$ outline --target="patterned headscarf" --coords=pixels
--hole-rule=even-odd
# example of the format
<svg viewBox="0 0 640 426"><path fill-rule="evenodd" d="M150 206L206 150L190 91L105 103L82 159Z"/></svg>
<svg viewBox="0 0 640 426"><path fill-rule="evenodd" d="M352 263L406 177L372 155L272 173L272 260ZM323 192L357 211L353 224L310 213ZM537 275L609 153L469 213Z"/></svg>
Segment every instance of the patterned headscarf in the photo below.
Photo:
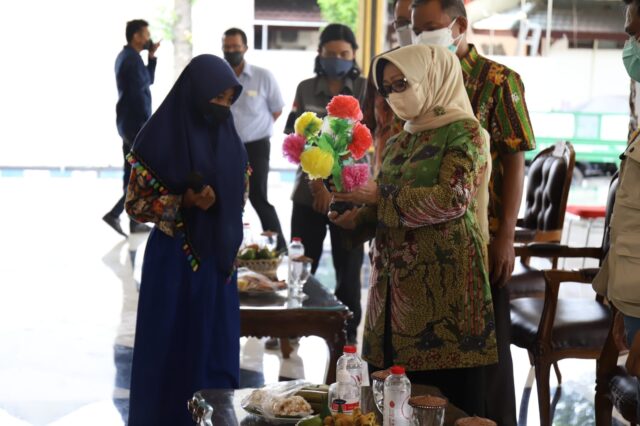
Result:
<svg viewBox="0 0 640 426"><path fill-rule="evenodd" d="M375 81L377 89L382 85L382 71L378 66L386 63L382 59L394 64L402 73L409 83L407 90L413 90L419 99L424 102L421 110L415 119L407 122L404 127L406 131L413 134L425 130L438 128L459 120L468 119L476 120L474 113L464 86L463 76L458 58L446 48L437 46L413 45L393 50L378 57L372 65L377 77Z"/></svg>

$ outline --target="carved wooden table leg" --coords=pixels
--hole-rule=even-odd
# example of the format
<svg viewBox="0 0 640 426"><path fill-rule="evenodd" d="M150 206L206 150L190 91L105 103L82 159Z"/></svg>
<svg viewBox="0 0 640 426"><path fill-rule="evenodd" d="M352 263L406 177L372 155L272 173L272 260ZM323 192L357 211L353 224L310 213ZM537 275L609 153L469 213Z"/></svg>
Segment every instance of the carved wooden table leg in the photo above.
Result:
<svg viewBox="0 0 640 426"><path fill-rule="evenodd" d="M280 338L280 343L282 355L284 359L289 359L291 354L293 350L289 338Z"/></svg>
<svg viewBox="0 0 640 426"><path fill-rule="evenodd" d="M338 358L342 355L344 347L346 343L346 321L351 316L351 312L342 312L335 314L323 324L322 330L317 334L325 340L329 350L329 364L325 383L328 384L334 383L336 379L336 365Z"/></svg>

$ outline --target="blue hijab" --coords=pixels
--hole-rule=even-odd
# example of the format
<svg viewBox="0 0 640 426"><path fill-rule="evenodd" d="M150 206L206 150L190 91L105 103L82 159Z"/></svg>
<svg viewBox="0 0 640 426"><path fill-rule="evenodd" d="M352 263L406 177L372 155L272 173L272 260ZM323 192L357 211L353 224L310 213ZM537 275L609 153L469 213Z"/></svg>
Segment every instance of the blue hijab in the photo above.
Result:
<svg viewBox="0 0 640 426"><path fill-rule="evenodd" d="M185 250L194 255L198 262L204 259L214 259L223 273L231 270L243 235L242 219L247 161L247 153L235 129L232 116L222 122L211 124L202 113L202 107L213 98L230 88L235 90L233 101L237 100L242 88L233 71L226 61L213 55L201 55L194 58L186 67L161 105L137 135L132 150L133 155L173 194L181 195L188 189L190 177L194 172L202 176L202 184L211 186L216 194L216 201L213 207L206 212L196 207L182 210L185 233Z"/></svg>

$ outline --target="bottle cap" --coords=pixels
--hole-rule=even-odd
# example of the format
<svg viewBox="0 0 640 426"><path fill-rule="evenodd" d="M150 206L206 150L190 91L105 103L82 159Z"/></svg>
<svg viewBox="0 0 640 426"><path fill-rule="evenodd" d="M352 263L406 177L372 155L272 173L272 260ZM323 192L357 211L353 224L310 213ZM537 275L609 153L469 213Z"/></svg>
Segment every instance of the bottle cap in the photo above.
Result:
<svg viewBox="0 0 640 426"><path fill-rule="evenodd" d="M302 239L298 237L293 237L292 240L294 242L302 242Z"/></svg>
<svg viewBox="0 0 640 426"><path fill-rule="evenodd" d="M405 368L401 366L393 366L390 368L391 374L398 375L405 374Z"/></svg>
<svg viewBox="0 0 640 426"><path fill-rule="evenodd" d="M351 381L351 377L350 373L346 370L344 369L340 369L336 374L336 379L338 383L350 383Z"/></svg>
<svg viewBox="0 0 640 426"><path fill-rule="evenodd" d="M344 346L343 351L345 353L355 354L357 350L356 351L356 347L351 345L346 345L348 346Z"/></svg>

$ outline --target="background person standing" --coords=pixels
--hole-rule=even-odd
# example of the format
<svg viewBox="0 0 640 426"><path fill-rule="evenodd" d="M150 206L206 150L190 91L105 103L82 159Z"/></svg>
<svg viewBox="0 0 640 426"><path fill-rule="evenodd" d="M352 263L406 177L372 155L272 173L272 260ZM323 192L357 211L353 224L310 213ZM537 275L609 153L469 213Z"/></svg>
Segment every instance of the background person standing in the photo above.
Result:
<svg viewBox="0 0 640 426"><path fill-rule="evenodd" d="M348 245L351 241L349 233L330 222L327 217L332 196L322 180L311 180L298 168L292 197L293 205L291 224L292 236L301 238L305 247L305 255L313 259L312 273L316 273L323 250L323 244L328 229L330 234L333 263L336 275L336 287L335 294L340 301L349 307L353 314L347 323L347 342L354 344L357 339L357 330L361 317L361 269L363 261L364 251L362 243L352 248ZM341 24L330 24L322 31L314 69L316 76L303 81L298 85L292 110L285 128L285 133L293 133L295 121L302 113L307 111L316 113L320 117L326 116L326 106L335 95L349 95L355 97L362 106L367 80L360 76L360 71L355 60L356 51L358 47L355 36L350 28Z"/></svg>
<svg viewBox="0 0 640 426"><path fill-rule="evenodd" d="M270 138L273 132L273 124L281 114L284 106L284 102L277 82L272 73L266 69L247 63L244 59L244 55L248 49L246 33L239 28L231 28L224 33L223 42L223 51L226 61L230 64L244 89L238 100L232 107L234 122L238 133L246 148L252 170L250 181L249 200L259 216L263 230L278 232L277 250L286 250L286 244L275 208L268 200L268 177L270 166Z"/></svg>
<svg viewBox="0 0 640 426"><path fill-rule="evenodd" d="M126 37L127 43L117 57L115 64L115 71L118 94L118 100L116 106L116 121L118 132L122 139L123 158L127 155L131 149L136 135L151 115L151 100L150 85L153 84L157 61L155 53L161 43L152 43L147 21L140 19L127 22L126 28ZM117 232L126 237L121 227L119 218L124 210L125 197L131 169L130 163L124 158L123 195L108 213L103 216L103 220ZM150 227L130 219L130 232L148 232ZM148 50L148 63L146 67L140 55L141 50Z"/></svg>
<svg viewBox="0 0 640 426"><path fill-rule="evenodd" d="M373 136L375 150L373 163L374 176L379 171L382 163L382 154L387 141L393 136L401 132L404 125L404 121L397 117L389 105L376 89L374 82L373 73L369 72L367 83L366 93L363 105L363 113L364 117L363 121L371 131ZM411 16L412 7L411 9L412 0L394 0L394 20L393 25L400 47L411 45L412 41Z"/></svg>
<svg viewBox="0 0 640 426"><path fill-rule="evenodd" d="M487 376L493 379L486 381L486 416L502 426L516 425L516 409L512 359L510 350L511 334L510 308L508 292L505 286L511 277L515 263L514 240L515 229L523 191L525 163L524 152L535 148L535 140L525 100L524 85L519 75L509 68L480 55L475 46L467 42L466 35L469 24L463 0L413 0L412 24L414 33L414 44L436 45L448 48L458 56L461 64L464 83L474 113L482 127L490 133L491 145L492 175L489 184L489 229L491 236L489 244L489 267L495 318L496 335L499 357L498 364L486 366Z"/></svg>

